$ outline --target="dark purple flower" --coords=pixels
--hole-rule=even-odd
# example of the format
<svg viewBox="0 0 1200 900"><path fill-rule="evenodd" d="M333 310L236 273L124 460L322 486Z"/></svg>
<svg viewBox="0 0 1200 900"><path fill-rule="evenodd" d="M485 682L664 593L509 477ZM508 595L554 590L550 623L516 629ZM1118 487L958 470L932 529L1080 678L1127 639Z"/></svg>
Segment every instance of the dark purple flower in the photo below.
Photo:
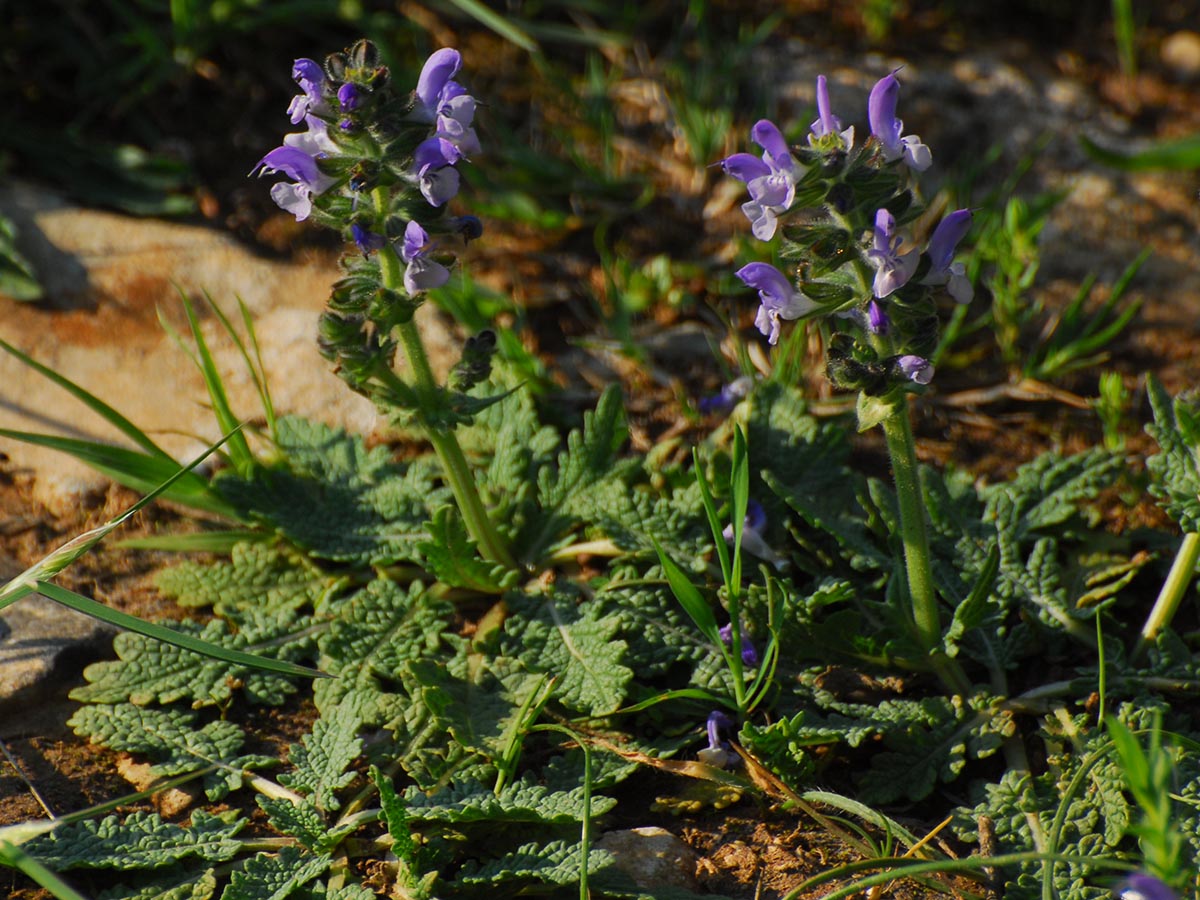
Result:
<svg viewBox="0 0 1200 900"><path fill-rule="evenodd" d="M782 319L794 320L818 308L817 304L795 288L780 271L770 264L757 262L748 264L735 273L748 286L758 290L761 304L755 322L760 332L768 337L769 343L773 345L778 342Z"/></svg>
<svg viewBox="0 0 1200 900"><path fill-rule="evenodd" d="M296 125L311 112L327 113L328 109L322 95L325 83L325 74L320 65L311 59L302 58L294 61L292 76L304 93L295 97L291 103L288 110L291 122Z"/></svg>
<svg viewBox="0 0 1200 900"><path fill-rule="evenodd" d="M969 230L972 222L972 214L970 209L960 209L946 215L939 223L930 239L926 252L930 260L930 269L920 283L935 286L945 285L950 296L960 304L969 303L973 297L973 287L965 272L965 266L961 263L953 263L953 256L958 244Z"/></svg>
<svg viewBox="0 0 1200 900"><path fill-rule="evenodd" d="M360 107L363 99L361 90L354 83L345 83L337 90L337 97L340 105L343 110L351 111Z"/></svg>
<svg viewBox="0 0 1200 900"><path fill-rule="evenodd" d="M914 273L919 262L919 253L914 249L902 254L898 251L904 239L894 233L895 219L887 209L881 209L877 211L873 239L873 248L866 251L867 257L877 270L873 285L873 292L876 298L883 299L907 283Z"/></svg>
<svg viewBox="0 0 1200 900"><path fill-rule="evenodd" d="M767 526L767 519L764 507L751 497L748 502L746 515L743 521L742 534L742 549L772 564L778 569L783 569L787 561L767 544L764 534ZM734 537L732 525L727 525L723 531L723 536L726 542L733 543Z"/></svg>
<svg viewBox="0 0 1200 900"><path fill-rule="evenodd" d="M848 150L854 145L854 126L842 130L842 121L831 113L827 82L824 75L818 75L816 85L816 101L818 117L810 126L809 144L815 147Z"/></svg>
<svg viewBox="0 0 1200 900"><path fill-rule="evenodd" d="M700 399L697 404L698 410L703 413L727 412L733 409L741 399L747 396L754 384L754 379L748 375L744 375L723 386L718 394Z"/></svg>
<svg viewBox="0 0 1200 900"><path fill-rule="evenodd" d="M883 308L876 300L873 299L868 302L867 309L867 322L869 331L875 335L888 335L891 325L890 320L886 312Z"/></svg>
<svg viewBox="0 0 1200 900"><path fill-rule="evenodd" d="M897 364L904 377L915 383L923 385L929 384L934 374L934 367L929 361L922 357L914 355L903 355L897 360Z"/></svg>
<svg viewBox="0 0 1200 900"><path fill-rule="evenodd" d="M770 240L776 231L778 215L790 208L795 196L796 183L804 170L793 158L782 134L774 124L764 119L756 123L751 132L752 140L764 149L761 160L749 153L737 153L721 161L725 173L746 183L751 199L741 207L752 225L752 233L760 240Z"/></svg>
<svg viewBox="0 0 1200 900"><path fill-rule="evenodd" d="M364 255L379 250L385 245L386 241L384 237L361 226L354 222L351 226L351 234L355 243Z"/></svg>
<svg viewBox="0 0 1200 900"><path fill-rule="evenodd" d="M1178 900L1178 895L1167 885L1159 879L1144 873L1134 873L1117 885L1112 892L1116 900Z"/></svg>
<svg viewBox="0 0 1200 900"><path fill-rule="evenodd" d="M720 730L731 728L736 724L734 719L727 714L718 710L710 713L706 723L706 731L709 745L696 753L700 761L716 768L725 768L730 767L738 762L739 758L736 754L727 749L727 744L720 739Z"/></svg>
<svg viewBox="0 0 1200 900"><path fill-rule="evenodd" d="M879 140L885 160L890 162L902 158L909 167L917 171L927 170L932 162L931 152L927 146L920 142L920 138L914 135L902 136L903 124L895 115L900 85L893 71L874 85L869 97L868 118L872 133Z"/></svg>
<svg viewBox="0 0 1200 900"><path fill-rule="evenodd" d="M752 667L759 664L759 655L743 628L740 633L742 647L740 655L744 664ZM719 629L718 634L723 643L729 646L733 641L733 628L732 622Z"/></svg>
<svg viewBox="0 0 1200 900"><path fill-rule="evenodd" d="M410 221L407 225L401 251L401 257L408 264L404 277L404 285L411 297L423 291L439 287L449 280L450 274L448 269L427 256L429 248L429 236L417 221Z"/></svg>
<svg viewBox="0 0 1200 900"><path fill-rule="evenodd" d="M480 238L483 233L483 225L481 221L478 217L471 215L464 215L451 219L452 229L463 236L464 241L468 242Z"/></svg>

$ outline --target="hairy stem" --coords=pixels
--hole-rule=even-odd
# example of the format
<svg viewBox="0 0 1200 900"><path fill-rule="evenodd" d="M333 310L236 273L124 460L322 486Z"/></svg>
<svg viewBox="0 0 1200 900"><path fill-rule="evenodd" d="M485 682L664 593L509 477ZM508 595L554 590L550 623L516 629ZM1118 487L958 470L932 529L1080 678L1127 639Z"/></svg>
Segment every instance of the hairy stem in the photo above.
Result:
<svg viewBox="0 0 1200 900"><path fill-rule="evenodd" d="M516 564L505 542L490 519L477 490L472 473L453 431L431 423L422 417L426 433L438 456L466 526L484 558L515 569ZM426 410L434 404L437 385L415 321L411 319L396 326L413 379L412 386L420 403ZM402 285L400 261L390 244L379 251L379 260L384 288L395 290Z"/></svg>

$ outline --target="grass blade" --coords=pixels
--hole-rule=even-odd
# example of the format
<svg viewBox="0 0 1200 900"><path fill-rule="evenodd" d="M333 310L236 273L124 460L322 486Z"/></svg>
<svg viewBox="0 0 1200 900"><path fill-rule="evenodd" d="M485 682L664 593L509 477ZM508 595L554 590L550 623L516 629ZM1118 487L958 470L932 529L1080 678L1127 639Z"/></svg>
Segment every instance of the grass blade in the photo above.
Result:
<svg viewBox="0 0 1200 900"><path fill-rule="evenodd" d="M502 15L477 0L449 0L450 3L502 37L530 53L535 53L539 50L536 42L524 31L511 23Z"/></svg>
<svg viewBox="0 0 1200 900"><path fill-rule="evenodd" d="M220 646L119 611L51 582L37 581L36 590L46 597L72 609L121 628L216 659L233 664L289 675L305 677L329 677L318 670L286 661L278 660Z"/></svg>
<svg viewBox="0 0 1200 900"><path fill-rule="evenodd" d="M1 339L0 348L8 353L73 395L136 444L144 449L149 455L174 462L169 455L163 450L143 431L111 407L79 385L32 358Z"/></svg>
<svg viewBox="0 0 1200 900"><path fill-rule="evenodd" d="M88 900L83 896L68 885L54 872L16 846L5 841L0 841L0 862L20 871L52 894L58 900Z"/></svg>
<svg viewBox="0 0 1200 900"><path fill-rule="evenodd" d="M1157 143L1139 152L1124 154L1104 148L1084 136L1079 137L1082 147L1093 158L1104 164L1127 171L1140 171L1156 169L1173 170L1188 170L1200 167L1200 135L1191 135L1181 139Z"/></svg>
<svg viewBox="0 0 1200 900"><path fill-rule="evenodd" d="M656 540L652 539L669 585L676 598L704 635L719 646L720 640L716 619L709 604L674 561L668 556Z"/></svg>
<svg viewBox="0 0 1200 900"><path fill-rule="evenodd" d="M713 537L723 577L726 584L731 584L731 573L729 551L723 536L723 530L709 484L703 472L698 451L694 447L693 452L694 471L697 483L700 489L703 504Z"/></svg>
<svg viewBox="0 0 1200 900"><path fill-rule="evenodd" d="M125 539L115 542L114 546L127 549L168 551L177 553L204 552L223 554L229 553L239 543L264 543L273 540L275 536L265 531L239 530L223 530L218 531L176 534Z"/></svg>

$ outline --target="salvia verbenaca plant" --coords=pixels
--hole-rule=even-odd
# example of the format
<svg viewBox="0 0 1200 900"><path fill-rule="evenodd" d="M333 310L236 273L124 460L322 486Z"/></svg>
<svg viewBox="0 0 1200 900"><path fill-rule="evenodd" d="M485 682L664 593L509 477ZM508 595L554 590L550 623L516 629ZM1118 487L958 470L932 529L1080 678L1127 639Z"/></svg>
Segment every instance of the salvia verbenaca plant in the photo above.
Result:
<svg viewBox="0 0 1200 900"><path fill-rule="evenodd" d="M899 498L909 597L915 636L931 652L941 635L906 397L931 382L935 371L930 359L938 342L938 304L942 297L964 305L973 298L963 264L953 262L956 248L971 226L972 212L964 208L945 215L922 247L904 228L923 212L913 180L932 165L931 151L917 136L904 134L903 123L896 115L900 84L894 71L875 84L868 101L869 138L856 143L854 126L846 127L832 111L825 76L816 78L817 113L803 147L790 147L777 125L762 119L753 126L751 136L763 154L737 153L721 161L725 172L747 184L750 198L742 207L755 237L766 242L782 234L779 256L790 265L788 275L768 262L750 262L735 273L761 300L755 324L772 345L778 342L784 320L820 320L827 336L826 373L836 387L857 392L860 431L881 424L887 438ZM942 670L950 686L961 688L964 681L949 669Z"/></svg>
<svg viewBox="0 0 1200 900"><path fill-rule="evenodd" d="M307 130L284 136L283 145L267 153L253 170L263 174L282 173L291 180L273 185L271 198L300 221L309 219L340 232L356 249L345 259L346 276L335 284L319 330L320 350L351 389L372 399L382 411L397 420L412 417L424 428L440 459L467 527L486 559L513 567L511 552L485 512L453 428L501 397L479 399L466 392L488 376L495 340L488 332L470 339L448 385L437 384L413 316L426 291L447 283L455 244L481 236L483 226L475 216L450 216L446 205L457 195L462 180L457 166L482 150L473 125L476 101L455 78L462 66L459 51L447 47L433 53L424 64L415 89L397 88L370 41L360 41L344 53L332 53L322 65L308 58L295 61L292 74L302 91L289 106L290 122ZM395 360L400 347L406 364L402 373Z"/></svg>

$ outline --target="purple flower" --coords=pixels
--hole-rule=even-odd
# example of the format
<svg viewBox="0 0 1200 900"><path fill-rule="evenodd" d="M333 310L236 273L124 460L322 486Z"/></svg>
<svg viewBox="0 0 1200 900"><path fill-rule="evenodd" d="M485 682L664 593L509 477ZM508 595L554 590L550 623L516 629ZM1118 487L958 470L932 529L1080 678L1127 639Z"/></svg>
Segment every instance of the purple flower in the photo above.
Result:
<svg viewBox="0 0 1200 900"><path fill-rule="evenodd" d="M444 87L438 108L437 133L455 144L463 157L470 157L482 151L476 133L471 126L477 104L474 98L458 83L451 81Z"/></svg>
<svg viewBox="0 0 1200 900"><path fill-rule="evenodd" d="M812 147L849 150L853 146L854 130L853 125L842 131L842 121L831 113L827 82L824 75L818 75L816 85L816 100L818 117L810 126L809 142Z"/></svg>
<svg viewBox="0 0 1200 900"><path fill-rule="evenodd" d="M867 257L877 270L873 285L873 292L876 298L882 299L907 283L914 273L919 262L919 254L916 248L900 255L899 249L904 239L894 233L895 219L887 209L879 209L877 213L873 236L873 248L866 251Z"/></svg>
<svg viewBox="0 0 1200 900"><path fill-rule="evenodd" d="M291 122L297 124L312 112L319 113L328 113L328 108L322 96L326 78L323 69L313 60L304 58L295 60L291 76L299 85L304 93L295 97L288 108Z"/></svg>
<svg viewBox="0 0 1200 900"><path fill-rule="evenodd" d="M697 404L698 410L703 413L728 412L742 399L747 396L754 384L754 378L748 375L744 375L723 386L718 394L703 398Z"/></svg>
<svg viewBox="0 0 1200 900"><path fill-rule="evenodd" d="M323 174L318 167L317 158L326 155L324 148L328 138L323 131L285 136L285 144L267 153L250 173L261 170L260 175L281 172L293 179L293 183L279 183L272 186L270 194L278 206L294 215L297 221L304 221L312 212L312 197L320 194L336 183L336 179Z"/></svg>
<svg viewBox="0 0 1200 900"><path fill-rule="evenodd" d="M973 287L965 272L965 266L961 263L953 263L953 257L957 245L969 230L972 222L972 212L968 209L960 209L945 216L939 223L930 239L926 252L930 261L930 269L920 283L933 286L945 285L950 296L959 304L968 304L973 297Z"/></svg>
<svg viewBox="0 0 1200 900"><path fill-rule="evenodd" d="M886 312L883 308L876 300L873 299L868 302L867 309L867 320L868 330L875 335L886 335L890 330L891 325L890 320Z"/></svg>
<svg viewBox="0 0 1200 900"><path fill-rule="evenodd" d="M917 171L924 171L932 164L930 149L916 135L902 136L903 124L895 115L900 85L894 71L874 85L869 97L868 118L872 133L880 143L885 160L889 162L902 158L909 167Z"/></svg>
<svg viewBox="0 0 1200 900"><path fill-rule="evenodd" d="M340 105L343 110L351 111L360 107L363 99L361 90L354 83L345 83L337 90L337 97Z"/></svg>
<svg viewBox="0 0 1200 900"><path fill-rule="evenodd" d="M408 293L414 296L423 291L439 287L449 281L450 273L446 267L428 257L429 243L429 236L417 221L410 221L406 229L400 256L408 264L404 277L404 284Z"/></svg>
<svg viewBox="0 0 1200 900"><path fill-rule="evenodd" d="M786 565L786 560L778 554L767 544L764 534L767 524L765 509L755 499L749 499L742 529L742 549L770 563L781 571ZM723 537L726 542L733 543L734 537L732 525L727 525L723 531Z"/></svg>
<svg viewBox="0 0 1200 900"><path fill-rule="evenodd" d="M740 632L740 638L742 646L741 657L744 664L752 667L758 665L760 659L757 650L750 641L743 627ZM732 645L733 639L733 629L732 622L719 629L718 633L722 642L727 645Z"/></svg>
<svg viewBox="0 0 1200 900"><path fill-rule="evenodd" d="M433 53L426 61L421 71L416 89L416 108L413 116L421 121L433 123L438 115L443 92L453 77L461 67L461 53L451 48L443 48Z"/></svg>
<svg viewBox="0 0 1200 900"><path fill-rule="evenodd" d="M776 231L778 215L786 211L794 201L796 182L804 171L793 158L782 134L774 124L764 119L756 123L751 132L752 140L765 150L761 159L749 153L737 153L721 161L725 173L746 183L752 200L742 205L742 209L751 223L753 236L761 240L770 240Z"/></svg>
<svg viewBox="0 0 1200 900"><path fill-rule="evenodd" d="M435 135L422 142L414 151L413 174L425 199L435 207L442 205L457 194L460 181L459 173L452 166L463 157L458 147L453 143L445 138Z"/></svg>
<svg viewBox="0 0 1200 900"><path fill-rule="evenodd" d="M929 361L922 357L914 355L903 355L897 361L897 365L904 377L915 383L923 385L929 384L934 374L934 367Z"/></svg>
<svg viewBox="0 0 1200 900"><path fill-rule="evenodd" d="M1113 891L1114 897L1118 900L1178 900L1177 894L1167 885L1159 879L1144 873L1134 873L1116 886Z"/></svg>
<svg viewBox="0 0 1200 900"><path fill-rule="evenodd" d="M464 242L468 242L477 239L481 237L484 229L481 220L477 217L470 214L451 218L450 223L453 231L462 235Z"/></svg>
<svg viewBox="0 0 1200 900"><path fill-rule="evenodd" d="M700 761L716 768L726 768L736 764L740 758L725 747L729 746L720 739L720 730L733 727L735 723L733 719L725 713L720 711L713 711L709 716L706 723L706 729L708 741L708 747L697 752L697 756Z"/></svg>
<svg viewBox="0 0 1200 900"><path fill-rule="evenodd" d="M755 322L761 333L768 336L769 343L773 345L778 342L782 319L794 320L818 308L817 304L802 293L794 289L792 285L780 271L770 264L756 262L748 264L735 273L748 286L758 290L761 303Z"/></svg>
<svg viewBox="0 0 1200 900"><path fill-rule="evenodd" d="M365 228L354 222L351 226L351 236L355 243L364 255L382 248L386 242L385 238L381 235Z"/></svg>

